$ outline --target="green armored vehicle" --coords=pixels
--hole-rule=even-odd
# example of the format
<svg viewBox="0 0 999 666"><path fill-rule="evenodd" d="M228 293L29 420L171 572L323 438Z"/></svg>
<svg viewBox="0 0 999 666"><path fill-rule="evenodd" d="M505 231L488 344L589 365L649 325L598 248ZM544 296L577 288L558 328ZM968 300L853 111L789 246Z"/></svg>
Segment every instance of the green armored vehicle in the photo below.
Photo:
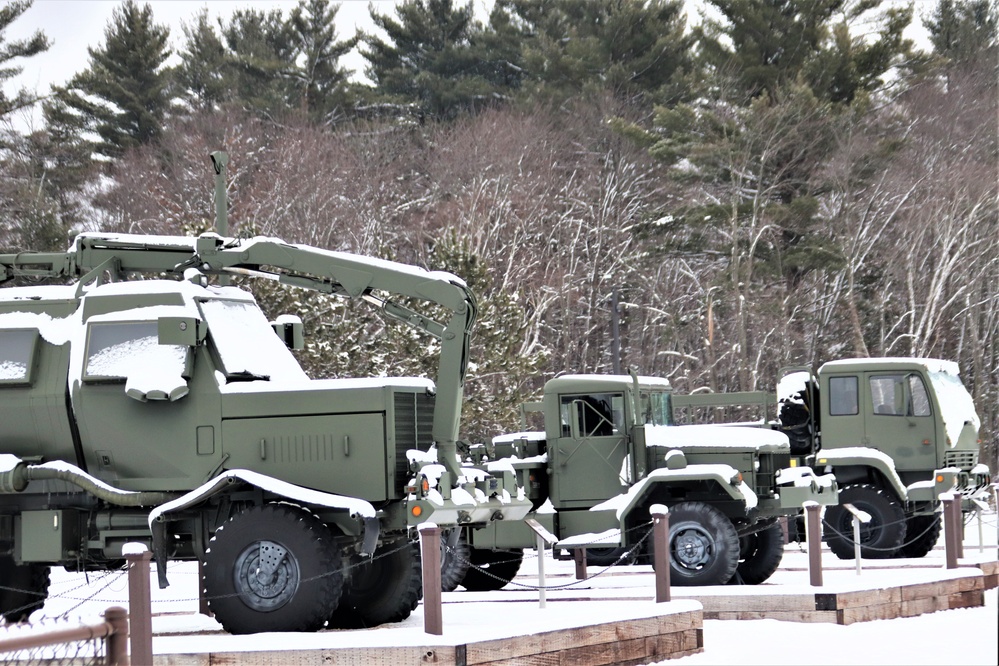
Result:
<svg viewBox="0 0 999 666"><path fill-rule="evenodd" d="M78 571L120 568L124 543L142 542L150 546L164 587L168 560L200 560L210 609L225 628L232 633L366 626L407 618L421 596L419 553L410 528L425 520L446 526L522 518L530 507L512 472L490 473L457 464L456 441L470 333L477 313L474 297L459 278L396 263L260 238L239 241L210 233L194 238L84 233L67 253L0 255L1 280L34 276L73 280L68 286L14 286L0 291L0 610L9 622L21 619L44 602L50 564ZM301 320L291 315L269 323L247 290L209 284L210 276L257 275L287 285L369 302L389 319L411 324L441 341L437 381L419 378L309 379L288 349L302 343ZM412 309L425 305L446 318L439 322Z"/></svg>
<svg viewBox="0 0 999 666"><path fill-rule="evenodd" d="M668 380L652 377L612 375L566 375L546 382L542 402L531 406L543 412L545 432L524 432L498 437L477 452L495 468L510 466L529 477L529 496L536 510L530 515L557 537L556 551L586 548L588 562L599 564L636 561L650 564L650 506L667 505L670 515L669 541L672 583L680 585L757 584L767 580L779 566L785 541L779 517L798 513L806 500L835 504L837 488L832 477L816 477L809 468L794 467L787 436L759 429L722 426L675 426L672 420L672 393ZM466 530L474 565L461 583L468 589L493 589L504 586L515 575L524 548L534 547L537 539L523 524L504 521Z"/></svg>
<svg viewBox="0 0 999 666"><path fill-rule="evenodd" d="M979 462L979 419L970 395L961 382L957 363L933 359L907 358L860 358L831 361L821 365L816 376L808 369L787 370L778 382L776 395L763 392L678 396L674 403L681 419L692 410L706 410L734 405L755 405L764 415L764 425L788 434L796 461L835 476L841 488L840 499L870 514L871 520L861 526L861 556L866 558L923 557L934 547L941 530L941 493L954 491L960 495L964 512L974 511L973 499L986 496L991 477L988 467ZM824 538L833 552L842 559L854 558L852 514L841 505L827 508L824 524Z"/></svg>

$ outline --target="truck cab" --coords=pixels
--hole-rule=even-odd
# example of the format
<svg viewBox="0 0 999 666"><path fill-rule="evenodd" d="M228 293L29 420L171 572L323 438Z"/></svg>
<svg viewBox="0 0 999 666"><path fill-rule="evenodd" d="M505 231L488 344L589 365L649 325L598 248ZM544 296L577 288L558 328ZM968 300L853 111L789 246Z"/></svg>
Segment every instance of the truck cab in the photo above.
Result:
<svg viewBox="0 0 999 666"><path fill-rule="evenodd" d="M762 409L765 415L760 424L787 433L796 462L835 476L841 488L840 499L873 516L861 529L861 555L868 558L923 557L932 549L940 534L941 495L957 491L965 514L977 509L973 500L983 495L992 478L987 466L979 462L979 419L970 394L962 384L957 363L935 359L909 358L859 358L830 361L822 365L814 375L808 368L789 369L778 379L776 396L761 392L682 397L685 407L747 405ZM827 510L824 536L834 554L846 560L854 557L851 513L840 505ZM767 409L776 406L775 420Z"/></svg>

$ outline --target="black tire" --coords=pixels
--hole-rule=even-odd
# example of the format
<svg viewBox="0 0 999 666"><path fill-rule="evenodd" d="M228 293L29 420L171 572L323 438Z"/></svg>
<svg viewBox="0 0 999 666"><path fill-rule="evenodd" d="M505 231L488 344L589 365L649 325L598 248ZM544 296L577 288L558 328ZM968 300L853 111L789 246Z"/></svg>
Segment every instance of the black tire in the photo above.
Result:
<svg viewBox="0 0 999 666"><path fill-rule="evenodd" d="M846 485L839 493L839 505L827 507L824 522L824 537L830 549L838 558L846 560L854 559L853 516L843 505L847 502L871 515L871 521L860 525L861 558L882 559L890 558L903 543L906 532L905 516L899 501L887 491L869 484Z"/></svg>
<svg viewBox="0 0 999 666"><path fill-rule="evenodd" d="M366 628L393 622L399 622L408 618L423 596L422 583L422 567L418 542L397 541L382 545L371 560L364 558L351 567L340 603L329 617L329 628Z"/></svg>
<svg viewBox="0 0 999 666"><path fill-rule="evenodd" d="M210 609L226 631L235 634L282 631L314 631L321 628L340 598L343 585L341 558L328 529L319 519L304 509L283 503L250 508L234 516L217 530L210 542L205 556L204 583ZM274 566L273 571L265 578L260 569L263 565Z"/></svg>
<svg viewBox="0 0 999 666"><path fill-rule="evenodd" d="M626 565L634 563L635 557L633 550L625 547L613 546L615 547L586 548L586 555L587 565L600 566L609 566L617 564Z"/></svg>
<svg viewBox="0 0 999 666"><path fill-rule="evenodd" d="M942 525L941 514L937 513L929 515L911 515L906 518L906 540L893 555L898 558L923 558L930 552L939 540Z"/></svg>
<svg viewBox="0 0 999 666"><path fill-rule="evenodd" d="M737 569L739 557L739 540L734 526L722 512L710 505L699 502L683 502L669 509L670 530L668 539L670 555L671 584L679 586L725 585L732 577Z"/></svg>
<svg viewBox="0 0 999 666"><path fill-rule="evenodd" d="M517 575L523 560L523 549L509 549L495 550L471 548L470 558L471 564L462 582L462 586L469 591L492 591L502 589Z"/></svg>
<svg viewBox="0 0 999 666"><path fill-rule="evenodd" d="M0 612L7 623L18 623L26 621L34 611L42 608L48 596L48 590L50 581L49 574L50 569L47 565L33 564L16 565L11 557L4 556L0 558Z"/></svg>
<svg viewBox="0 0 999 666"><path fill-rule="evenodd" d="M730 582L740 584L755 585L763 583L773 575L779 567L784 553L784 534L780 523L775 523L750 535L739 537L740 549L740 560L735 573Z"/></svg>
<svg viewBox="0 0 999 666"><path fill-rule="evenodd" d="M463 531L459 536L454 545L449 547L447 543L451 540L452 530L442 530L441 535L442 550L441 555L441 575L442 591L449 592L454 591L462 582L470 566L470 549Z"/></svg>

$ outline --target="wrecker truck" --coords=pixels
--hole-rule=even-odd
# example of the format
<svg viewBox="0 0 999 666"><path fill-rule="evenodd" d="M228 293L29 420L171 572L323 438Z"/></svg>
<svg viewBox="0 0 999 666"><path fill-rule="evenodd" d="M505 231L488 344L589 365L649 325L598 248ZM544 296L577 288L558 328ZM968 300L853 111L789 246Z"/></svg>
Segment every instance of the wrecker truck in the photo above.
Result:
<svg viewBox="0 0 999 666"><path fill-rule="evenodd" d="M20 621L45 603L50 565L81 571L119 569L126 542L141 542L152 550L161 586L167 586L166 563L172 560L200 561L209 609L226 630L233 633L369 626L408 618L422 594L415 526L429 520L444 528L523 518L532 506L514 472L459 465L456 446L470 335L477 315L475 298L458 276L388 261L288 243L272 238L237 239L209 232L194 238L81 233L67 252L0 254L0 281L8 285L0 291L0 610L7 621ZM412 325L440 341L436 380L414 377L310 380L289 350L303 345L302 320L292 315L269 322L247 289L219 283L236 275L273 279L283 285L370 303L387 319ZM25 285L43 278L65 284Z"/></svg>

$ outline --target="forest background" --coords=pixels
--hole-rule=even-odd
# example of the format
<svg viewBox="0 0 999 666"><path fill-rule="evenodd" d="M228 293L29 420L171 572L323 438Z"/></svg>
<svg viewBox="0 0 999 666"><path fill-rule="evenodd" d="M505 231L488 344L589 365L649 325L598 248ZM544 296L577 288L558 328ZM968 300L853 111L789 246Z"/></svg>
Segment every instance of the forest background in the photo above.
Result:
<svg viewBox="0 0 999 666"><path fill-rule="evenodd" d="M369 8L378 33L337 34L335 2L306 0L271 11L244 9L213 21L205 10L186 21L176 54L150 6L128 0L115 10L100 43L65 86L0 94L0 251L63 250L80 230L192 235L212 228L214 208L209 152L227 150L230 231L392 259L460 275L480 298L467 384L462 436L473 443L519 427L519 403L536 397L545 380L564 372L638 372L668 377L678 392L774 389L780 368L854 356L937 357L957 361L982 419L982 458L996 473L999 444L999 11L995 0L941 0L921 17L910 7L878 0L707 0L710 18L688 26L682 0L495 0L486 18L454 0L403 0L387 13ZM405 327L390 326L349 302L252 286L267 313L297 312L307 327L307 347L298 357L312 376L429 375L435 344ZM5 32L33 3L14 0L0 8L0 82L16 81L22 62L52 46L44 34L9 40ZM930 47L918 50L902 33L914 20L925 25ZM41 105L41 129L19 130L14 118ZM366 70L352 73L341 60L359 49Z"/></svg>

